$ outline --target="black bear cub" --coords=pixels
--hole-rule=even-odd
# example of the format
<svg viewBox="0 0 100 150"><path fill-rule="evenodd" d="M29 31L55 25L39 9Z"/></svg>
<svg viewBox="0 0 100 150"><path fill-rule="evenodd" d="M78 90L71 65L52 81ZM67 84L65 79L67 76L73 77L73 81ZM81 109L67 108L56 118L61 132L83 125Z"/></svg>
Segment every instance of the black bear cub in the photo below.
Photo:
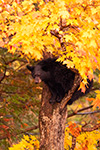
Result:
<svg viewBox="0 0 100 150"><path fill-rule="evenodd" d="M72 87L74 83L75 73L69 69L64 65L62 65L62 63L55 61L57 60L53 58L49 58L41 61L35 66L27 66L27 68L31 71L32 75L32 76L35 80L35 82L36 84L42 82L40 81L44 81L47 86L48 86L51 93L51 97L49 101L49 102L53 104L53 103L57 102L59 103L63 99L65 95ZM93 80L90 81L88 78L88 86L85 93L82 93L80 89L79 91L77 86L77 90L74 93L72 97L69 101L68 104L71 105L74 101L80 97L85 95L85 94L89 93L90 90L92 86L93 82Z"/></svg>

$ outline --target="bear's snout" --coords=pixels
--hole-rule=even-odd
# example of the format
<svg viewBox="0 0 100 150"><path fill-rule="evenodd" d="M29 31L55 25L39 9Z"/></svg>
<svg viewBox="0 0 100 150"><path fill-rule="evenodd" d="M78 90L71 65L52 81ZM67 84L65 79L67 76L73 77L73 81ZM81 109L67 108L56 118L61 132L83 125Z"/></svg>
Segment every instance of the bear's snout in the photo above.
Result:
<svg viewBox="0 0 100 150"><path fill-rule="evenodd" d="M41 82L41 78L37 76L35 78L35 84L37 84Z"/></svg>

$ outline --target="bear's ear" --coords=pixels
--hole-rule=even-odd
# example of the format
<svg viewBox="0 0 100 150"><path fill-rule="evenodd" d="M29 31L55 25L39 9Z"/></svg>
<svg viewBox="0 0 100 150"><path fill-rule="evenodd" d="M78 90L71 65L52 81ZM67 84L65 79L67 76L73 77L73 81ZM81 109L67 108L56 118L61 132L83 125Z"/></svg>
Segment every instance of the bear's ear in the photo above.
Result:
<svg viewBox="0 0 100 150"><path fill-rule="evenodd" d="M34 70L34 66L31 66L27 65L27 69L32 72Z"/></svg>

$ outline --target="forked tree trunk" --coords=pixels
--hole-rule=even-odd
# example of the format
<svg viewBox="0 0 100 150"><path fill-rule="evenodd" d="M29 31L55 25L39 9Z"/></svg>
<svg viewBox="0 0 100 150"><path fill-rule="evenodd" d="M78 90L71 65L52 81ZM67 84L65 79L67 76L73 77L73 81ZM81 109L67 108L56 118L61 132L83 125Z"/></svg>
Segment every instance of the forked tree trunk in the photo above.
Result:
<svg viewBox="0 0 100 150"><path fill-rule="evenodd" d="M67 117L67 109L66 104L67 102L71 97L73 93L79 84L80 80L79 76L76 76L75 83L73 87L70 91L67 96L61 103L57 103L53 105L49 104L49 100L51 95L47 86L45 84L44 87L42 97L40 112L39 116L39 120L40 138L40 150L64 150L64 142L65 128Z"/></svg>
<svg viewBox="0 0 100 150"><path fill-rule="evenodd" d="M49 102L50 94L47 86L45 84L43 92L42 104L41 105L40 116L39 120L40 118L40 150L63 150L64 148L64 141L65 125L67 117L67 107L65 108L63 112L60 112L59 108L59 104L55 104L53 105L49 104Z"/></svg>

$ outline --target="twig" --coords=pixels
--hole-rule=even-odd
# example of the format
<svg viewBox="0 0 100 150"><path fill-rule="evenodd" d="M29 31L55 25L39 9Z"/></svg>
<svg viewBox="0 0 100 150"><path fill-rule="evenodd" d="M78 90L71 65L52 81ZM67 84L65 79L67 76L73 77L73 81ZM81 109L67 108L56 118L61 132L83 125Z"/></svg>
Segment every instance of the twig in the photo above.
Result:
<svg viewBox="0 0 100 150"><path fill-rule="evenodd" d="M38 129L38 126L36 126L28 128L23 131L17 132L15 134L15 132L11 134L9 135L13 137L13 136L22 134L32 130ZM8 138L8 136L6 135L2 136L1 135L0 140L2 140Z"/></svg>
<svg viewBox="0 0 100 150"><path fill-rule="evenodd" d="M89 109L93 107L93 105L86 107L73 112L74 113L69 114L68 117L68 118L78 114L78 112L79 112Z"/></svg>
<svg viewBox="0 0 100 150"><path fill-rule="evenodd" d="M50 33L59 39L59 41L61 45L63 51L66 51L65 43L63 41L63 35L59 34L59 32L55 29L56 30L51 30Z"/></svg>
<svg viewBox="0 0 100 150"><path fill-rule="evenodd" d="M70 150L74 150L74 149L76 145L76 137L74 136L72 136L72 145L70 149Z"/></svg>
<svg viewBox="0 0 100 150"><path fill-rule="evenodd" d="M96 113L100 113L100 110L96 111L90 112L78 113L75 115L87 115Z"/></svg>
<svg viewBox="0 0 100 150"><path fill-rule="evenodd" d="M94 125L94 127L89 128L91 127L87 128L84 127L88 124L86 123L82 128L81 132L90 132L96 130L100 128L100 124ZM72 145L70 149L70 150L74 150L76 145L76 137L74 136L72 136Z"/></svg>
<svg viewBox="0 0 100 150"><path fill-rule="evenodd" d="M82 132L90 132L96 130L100 128L100 124L96 124L97 125L93 125L95 126L90 128L91 127L87 128L82 127L81 133Z"/></svg>
<svg viewBox="0 0 100 150"><path fill-rule="evenodd" d="M0 80L0 83L3 81L6 76L6 71L7 69L6 66L2 77Z"/></svg>

